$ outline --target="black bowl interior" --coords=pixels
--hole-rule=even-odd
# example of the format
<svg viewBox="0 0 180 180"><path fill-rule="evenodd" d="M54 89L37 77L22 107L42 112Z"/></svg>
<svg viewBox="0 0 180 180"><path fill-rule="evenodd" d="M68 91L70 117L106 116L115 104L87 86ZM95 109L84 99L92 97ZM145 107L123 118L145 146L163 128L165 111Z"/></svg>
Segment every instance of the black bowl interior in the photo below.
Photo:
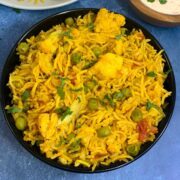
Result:
<svg viewBox="0 0 180 180"><path fill-rule="evenodd" d="M39 148L35 146L31 146L30 143L23 141L23 137L21 132L16 129L12 116L5 111L5 106L11 103L11 98L9 97L10 89L6 85L8 81L9 75L19 63L18 57L16 54L16 48L18 43L25 40L33 35L37 35L41 30L45 31L49 29L53 26L58 24L64 21L68 17L76 17L80 15L84 15L90 11L97 13L98 9L93 9L87 8L89 9L77 9L71 10L54 15L47 18L36 24L29 30L25 33L15 45L10 54L4 66L1 79L1 86L0 90L1 104L4 115L7 122L12 132L16 138L23 146L27 150L33 155L46 163L58 168L65 170L76 172L87 173L92 173L91 169L86 168L81 166L77 167L72 166L66 166L59 163L55 160L48 159L40 152ZM144 144L141 148L139 155L136 156L133 161L126 162L116 162L108 166L100 166L93 172L102 172L111 170L122 167L132 162L140 157L152 147L157 141L163 133L167 126L169 122L173 112L175 101L175 94L176 92L174 74L170 62L165 52L163 52L163 57L166 61L165 66L165 71L170 69L172 70L169 74L166 80L164 85L167 90L172 91L172 95L165 100L168 104L164 110L166 115L164 119L160 122L158 127L159 131L154 142L149 142ZM132 20L126 17L126 23L125 27L131 30L134 28L141 29L147 38L151 39L151 45L155 47L159 51L163 49L157 41L148 31L138 24Z"/></svg>

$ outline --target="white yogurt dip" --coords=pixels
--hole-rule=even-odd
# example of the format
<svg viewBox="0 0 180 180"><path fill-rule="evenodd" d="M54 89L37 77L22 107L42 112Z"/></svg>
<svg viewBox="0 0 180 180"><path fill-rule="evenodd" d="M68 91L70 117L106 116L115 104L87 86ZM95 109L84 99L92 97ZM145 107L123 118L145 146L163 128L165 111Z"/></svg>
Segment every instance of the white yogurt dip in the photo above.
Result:
<svg viewBox="0 0 180 180"><path fill-rule="evenodd" d="M175 15L180 15L180 0L166 0L168 1L164 4L160 4L159 0L155 0L154 2L149 2L146 0L141 0L142 3L152 9L156 11L164 14Z"/></svg>

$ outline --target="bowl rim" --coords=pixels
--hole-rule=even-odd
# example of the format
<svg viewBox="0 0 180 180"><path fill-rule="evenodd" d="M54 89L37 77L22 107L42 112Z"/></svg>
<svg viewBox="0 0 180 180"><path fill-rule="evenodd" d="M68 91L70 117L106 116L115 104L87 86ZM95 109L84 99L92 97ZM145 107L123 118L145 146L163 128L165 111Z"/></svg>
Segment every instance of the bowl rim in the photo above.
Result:
<svg viewBox="0 0 180 180"><path fill-rule="evenodd" d="M5 108L6 104L5 105L5 100L3 97L2 83L1 83L0 84L1 85L0 92L0 102L5 121L6 121L12 133L16 139L23 147L25 149L32 155L43 162L59 169L71 172L80 173L86 173L91 174L96 173L105 172L121 168L135 161L148 152L157 142L163 134L168 126L174 110L176 98L176 87L174 73L172 66L168 57L165 51L164 50L163 54L165 61L170 69L172 69L172 71L170 72L172 80L173 91L172 100L171 111L168 117L166 117L166 123L161 132L150 145L148 148L147 148L141 153L135 157L134 158L134 159L129 161L122 164L111 167L107 166L104 166L104 169L98 169L92 172L90 168L86 169L76 169L76 167L74 167L74 169L69 166L65 166L47 158L45 155L41 155L28 147L26 142L22 139L18 137L18 136L14 130L14 128L11 123L7 116L7 113L4 108ZM17 41L14 45L9 54L2 69L2 75L0 81L3 82L3 79L5 79L5 72L4 72L11 59L16 51L16 48L19 42L23 41L29 33L39 26L40 26L47 21L64 14L86 11L87 12L92 11L96 12L100 10L101 9L95 8L74 8L76 9L72 9L57 13L56 13L45 18L39 21L30 27ZM124 15L127 20L133 23L140 29L147 34L150 38L156 45L159 49L164 49L161 45L157 40L149 31L134 20ZM110 11L115 13L120 14L120 13L114 11Z"/></svg>

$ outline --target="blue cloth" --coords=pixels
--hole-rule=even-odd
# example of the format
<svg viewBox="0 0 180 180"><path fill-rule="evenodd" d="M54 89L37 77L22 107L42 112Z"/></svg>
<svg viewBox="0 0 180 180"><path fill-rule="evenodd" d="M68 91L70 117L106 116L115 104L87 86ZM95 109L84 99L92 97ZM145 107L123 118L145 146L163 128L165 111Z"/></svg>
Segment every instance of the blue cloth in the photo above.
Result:
<svg viewBox="0 0 180 180"><path fill-rule="evenodd" d="M5 121L1 109L0 114L0 180L26 180L31 179L36 180L45 180L49 179L58 180L63 180L68 179L73 180L77 179L88 180L92 179L105 180L103 179L112 180L170 180L178 180L180 177L180 113L180 69L179 71L180 63L180 27L172 28L162 28L151 25L140 20L132 10L126 0L80 0L80 1L70 5L52 10L40 11L29 11L21 10L21 13L17 13L10 8L2 6L0 6L0 75L7 57L15 43L21 36L26 31L35 23L48 16L58 12L61 12L68 9L84 7L91 7L100 8L105 7L111 10L124 14L138 22L146 28L157 38L164 48L168 55L172 64L175 73L177 89L177 94L176 105L174 113L170 123L167 129L156 145L147 153L142 157L129 165L119 169L109 172L97 174L79 174L63 171L52 167L38 160L25 150L17 141L10 131Z"/></svg>

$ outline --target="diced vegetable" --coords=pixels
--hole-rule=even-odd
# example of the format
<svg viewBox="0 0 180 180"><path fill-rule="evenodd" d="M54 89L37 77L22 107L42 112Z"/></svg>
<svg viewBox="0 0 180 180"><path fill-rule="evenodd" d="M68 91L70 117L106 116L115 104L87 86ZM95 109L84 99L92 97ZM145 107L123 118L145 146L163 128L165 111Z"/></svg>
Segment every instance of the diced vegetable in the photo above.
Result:
<svg viewBox="0 0 180 180"><path fill-rule="evenodd" d="M136 122L138 122L142 120L143 119L143 115L140 109L139 108L135 108L132 113L131 115L131 119Z"/></svg>
<svg viewBox="0 0 180 180"><path fill-rule="evenodd" d="M88 100L88 104L87 104L89 109L92 110L97 110L98 108L98 100L95 98L91 98Z"/></svg>
<svg viewBox="0 0 180 180"><path fill-rule="evenodd" d="M28 52L29 48L29 46L26 42L22 42L18 45L17 50L20 54L24 54Z"/></svg>
<svg viewBox="0 0 180 180"><path fill-rule="evenodd" d="M128 145L126 149L128 154L132 156L135 156L139 153L140 149L140 145L138 144L130 144L132 145Z"/></svg>
<svg viewBox="0 0 180 180"><path fill-rule="evenodd" d="M101 55L102 51L101 51L100 47L96 46L97 47L93 47L92 50L96 57L99 57L97 56Z"/></svg>
<svg viewBox="0 0 180 180"><path fill-rule="evenodd" d="M72 17L69 17L65 19L66 26L67 25L72 26L74 23L74 21Z"/></svg>
<svg viewBox="0 0 180 180"><path fill-rule="evenodd" d="M124 96L122 92L121 91L113 93L113 99L117 100L120 101L118 100L123 100L124 98Z"/></svg>
<svg viewBox="0 0 180 180"><path fill-rule="evenodd" d="M130 88L124 88L123 90L122 88L122 93L125 97L126 98L133 96L132 95Z"/></svg>
<svg viewBox="0 0 180 180"><path fill-rule="evenodd" d="M26 128L27 124L27 119L26 121L25 117L20 117L22 116L18 117L15 121L15 125L17 129L22 131Z"/></svg>
<svg viewBox="0 0 180 180"><path fill-rule="evenodd" d="M81 60L82 55L80 54L82 53L77 52L75 54L74 52L71 56L71 62L73 65L77 65Z"/></svg>
<svg viewBox="0 0 180 180"><path fill-rule="evenodd" d="M111 134L111 130L110 127L102 127L98 129L97 130L97 134L99 138L100 136L100 138L109 136Z"/></svg>
<svg viewBox="0 0 180 180"><path fill-rule="evenodd" d="M85 86L90 90L94 90L93 89L96 85L96 81L94 80L89 80L85 82L84 85Z"/></svg>

